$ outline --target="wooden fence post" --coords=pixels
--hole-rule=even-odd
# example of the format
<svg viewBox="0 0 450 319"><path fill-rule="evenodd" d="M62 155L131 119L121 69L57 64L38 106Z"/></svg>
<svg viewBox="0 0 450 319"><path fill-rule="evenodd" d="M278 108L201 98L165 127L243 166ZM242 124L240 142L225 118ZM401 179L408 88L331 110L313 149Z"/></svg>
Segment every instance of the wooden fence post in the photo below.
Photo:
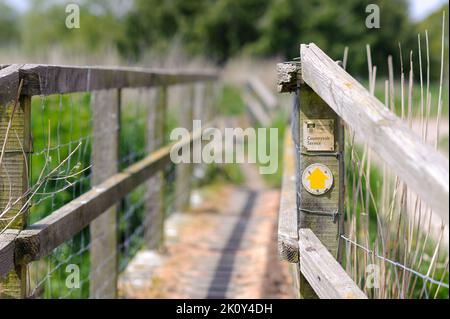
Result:
<svg viewBox="0 0 450 319"><path fill-rule="evenodd" d="M148 249L158 249L163 245L164 233L165 207L164 193L165 193L164 171L160 171L147 181L147 212L144 221L144 237ZM166 85L156 89L154 98L155 106L149 108L147 119L147 153L151 153L164 145L165 140L166 128L167 89Z"/></svg>
<svg viewBox="0 0 450 319"><path fill-rule="evenodd" d="M192 177L193 167L192 163L181 163L176 165L176 195L176 211L181 212L188 210L190 206L191 183ZM180 127L184 127L191 132L193 128L193 119L195 92L195 86L191 84L185 88L186 96L183 100L181 108ZM191 162L192 160L192 147L191 149Z"/></svg>
<svg viewBox="0 0 450 319"><path fill-rule="evenodd" d="M297 95L294 107L292 122L294 142L296 146L297 188L297 202L299 221L299 229L306 228L311 229L329 251L340 263L342 256L342 251L340 235L343 231L344 183L345 178L343 157L344 149L344 131L339 116L308 86L302 81L300 64L295 62L279 65L279 92L291 92L295 91ZM303 276L299 272L300 280L300 294L302 298L317 298L316 294ZM301 270L301 255L299 259Z"/></svg>
<svg viewBox="0 0 450 319"><path fill-rule="evenodd" d="M14 101L6 105L0 105L0 149L5 146L3 155L1 153L0 174L0 212L4 212L10 200L15 201L20 198L16 205L12 206L6 214L2 216L3 220L0 221L0 231L6 228L14 230L20 230L26 227L28 214L27 197L21 198L29 187L28 175L29 159L29 155L31 147L31 96L21 96L16 105ZM28 275L27 264L23 265L16 265L16 269L7 274L5 278L0 278L0 298L26 298L28 295ZM22 210L22 214L11 220L6 219L15 217Z"/></svg>
<svg viewBox="0 0 450 319"><path fill-rule="evenodd" d="M208 123L213 120L217 112L217 107L215 99L215 93L214 84L211 82L205 82L204 85L203 96L204 94L203 103L203 113L204 119L202 120L206 123L204 124Z"/></svg>
<svg viewBox="0 0 450 319"><path fill-rule="evenodd" d="M92 167L92 185L97 185L104 181L109 177L118 172L119 165L120 129L120 101L121 97L120 90L105 90L93 92L91 99L91 105L93 117ZM117 294L118 257L117 252L117 208L114 206L98 217L90 224L91 244L90 254L91 260L90 287L90 298L115 298Z"/></svg>
<svg viewBox="0 0 450 319"><path fill-rule="evenodd" d="M343 195L343 184L345 176L341 176L342 172L343 144L343 134L340 119L336 113L307 85L301 83L299 100L300 104L299 124L300 146L300 169L298 178L302 180L299 184L299 228L310 228L324 245L336 258L340 257L342 249L338 249L340 240L339 233L339 228L342 224L344 212L342 211Z"/></svg>

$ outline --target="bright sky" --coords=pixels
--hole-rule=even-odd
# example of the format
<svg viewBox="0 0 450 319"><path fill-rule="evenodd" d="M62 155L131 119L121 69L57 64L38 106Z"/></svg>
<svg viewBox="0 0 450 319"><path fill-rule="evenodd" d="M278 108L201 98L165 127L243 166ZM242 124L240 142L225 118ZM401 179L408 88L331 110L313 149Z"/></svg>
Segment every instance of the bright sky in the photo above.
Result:
<svg viewBox="0 0 450 319"><path fill-rule="evenodd" d="M407 0L410 4L410 11L411 17L415 20L419 20L425 17L430 13L441 6L442 5L448 1L446 0Z"/></svg>
<svg viewBox="0 0 450 319"><path fill-rule="evenodd" d="M419 20L423 18L446 2L446 0L407 0L410 4L410 11L411 17L415 20ZM6 0L7 3L21 11L26 10L29 4L30 0ZM329 0L332 1L334 0Z"/></svg>

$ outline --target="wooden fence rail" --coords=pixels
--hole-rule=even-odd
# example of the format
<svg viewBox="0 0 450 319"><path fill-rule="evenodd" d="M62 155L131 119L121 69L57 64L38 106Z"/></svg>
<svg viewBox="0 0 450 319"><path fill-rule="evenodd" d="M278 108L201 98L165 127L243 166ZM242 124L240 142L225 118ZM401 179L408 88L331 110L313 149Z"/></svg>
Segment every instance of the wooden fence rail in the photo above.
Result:
<svg viewBox="0 0 450 319"><path fill-rule="evenodd" d="M1 240L0 253L0 277L4 276L18 264L26 264L44 257L61 244L73 237L114 204L156 173L170 161L170 152L173 146L179 147L188 144L201 137L203 130L192 133L189 138L163 147L121 172L110 177L105 181L95 186L89 191L68 203L48 216L19 232L9 231L5 234L0 235ZM204 125L205 130L211 125Z"/></svg>
<svg viewBox="0 0 450 319"><path fill-rule="evenodd" d="M292 135L290 130L286 130L284 144L283 177L280 202L280 210L278 222L278 243L280 259L288 261L295 292L298 297L303 298L309 297L305 294L306 287L300 287L307 284L317 297L324 299L366 299L367 297L345 271L335 258L310 229L299 229L296 186L295 148L292 142Z"/></svg>
<svg viewBox="0 0 450 319"><path fill-rule="evenodd" d="M20 80L23 80L24 84L22 90L22 95L30 96L86 92L111 89L132 88L146 88L158 86L167 86L204 81L216 80L218 75L216 71L178 71L151 69L135 68L78 67L61 66L55 65L15 64L6 67L0 70L0 105L13 101L16 97Z"/></svg>
<svg viewBox="0 0 450 319"><path fill-rule="evenodd" d="M343 121L373 149L390 167L396 175L439 215L444 223L448 225L449 213L449 171L448 160L436 150L425 143L359 83L314 44L301 45L300 60L278 64L278 92L297 92L297 99L294 104L291 123L293 134L287 137L285 143L283 184L279 215L278 242L280 257L292 264L295 288L301 298L367 298L348 276L339 264L342 256L339 249L343 227L344 197L343 128L339 122ZM325 195L312 197L305 189L301 176L311 163L327 166L338 181ZM327 147L319 150L305 147L307 138L305 124L322 125L324 120L334 124L322 138L331 140ZM330 217L334 211L334 224ZM337 185L338 192L332 193Z"/></svg>
<svg viewBox="0 0 450 319"><path fill-rule="evenodd" d="M3 147L0 176L0 209L5 208L11 197L18 198L23 195L28 186L28 172L31 135L30 127L31 107L31 97L37 95L41 96L81 92L92 92L91 105L93 112L93 152L92 156L93 188L32 225L26 226L27 214L23 214L22 221L13 223L0 236L0 297L28 297L27 264L49 254L57 247L90 225L91 238L102 238L98 243L91 243L91 271L90 296L94 298L115 298L118 267L116 257L105 263L109 256L117 256L116 212L112 207L134 189L153 177L152 184L157 183L159 189L150 196L151 200L160 204L156 209L146 206L147 214L144 220L144 234L148 248L157 248L162 238L161 229L154 230L162 226L164 215L163 199L164 181L161 171L170 160L170 150L175 144L164 146L167 94L167 88L172 85L187 84L193 88L195 83L203 82L205 87L204 94L214 93L209 87L218 79L217 71L179 71L133 68L78 67L24 64L20 65L0 65L0 143ZM147 157L118 173L118 164L121 100L121 90L125 88L147 88L158 87L156 106L147 122ZM191 132L190 138L181 139L180 144L188 144L199 138L203 132ZM189 185L190 175L178 174L176 184ZM20 147L8 133L11 128L23 138ZM111 136L98 138L95 133L105 131L105 127L112 132ZM4 217L12 217L18 211L20 202ZM192 97L185 104L186 108L193 109ZM13 193L6 186L6 179L14 186ZM212 119L212 110L207 111ZM203 125L202 130L207 129L208 125ZM109 285L104 285L106 277ZM212 102L212 97L207 97Z"/></svg>
<svg viewBox="0 0 450 319"><path fill-rule="evenodd" d="M440 216L446 225L449 221L449 169L448 160L434 148L425 143L394 114L387 109L379 100L372 95L355 79L340 67L319 48L314 43L301 45L301 76L306 83L371 147L410 188Z"/></svg>

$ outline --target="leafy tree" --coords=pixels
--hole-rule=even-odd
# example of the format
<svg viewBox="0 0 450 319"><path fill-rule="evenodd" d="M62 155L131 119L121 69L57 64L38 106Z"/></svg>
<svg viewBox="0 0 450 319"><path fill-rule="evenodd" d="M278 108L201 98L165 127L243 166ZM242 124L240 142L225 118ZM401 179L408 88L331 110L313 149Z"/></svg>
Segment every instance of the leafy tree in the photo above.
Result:
<svg viewBox="0 0 450 319"><path fill-rule="evenodd" d="M192 38L192 29L198 16L202 14L208 1L210 0L187 1L181 0L160 1L156 0L136 0L133 7L126 16L124 22L124 30L117 42L119 50L124 56L130 56L136 60L144 50L150 47L153 49L163 51L168 48L173 39L178 36L188 38Z"/></svg>
<svg viewBox="0 0 450 319"><path fill-rule="evenodd" d="M137 58L142 51L150 47L157 50L165 50L174 37L181 39L188 51L195 54L201 53L221 62L241 52L263 56L281 55L286 59L298 56L300 43L314 42L336 59L341 58L346 45L350 47L349 65L351 71L359 73L367 72L365 49L365 43L371 44L374 64L378 66L379 73L386 73L386 59L389 54L394 56L398 66L399 52L398 42L402 42L407 54L412 42L412 27L408 15L408 8L406 0L381 0L371 1L380 7L381 29L368 29L365 24L367 2L358 0L342 0L338 1L318 0L207 0L192 1L174 0L161 2L154 0L136 0L133 8L125 19L125 31L118 45L122 53Z"/></svg>
<svg viewBox="0 0 450 319"><path fill-rule="evenodd" d="M246 0L242 1L228 0L219 0L212 3L207 9L204 14L199 17L195 32L201 49L205 52L221 61L223 61L240 52L245 46L258 40L261 35L259 28L259 22L266 10L269 0Z"/></svg>
<svg viewBox="0 0 450 319"><path fill-rule="evenodd" d="M17 25L18 18L18 14L9 6L1 0L0 1L0 46L13 43L17 43L19 38L18 26Z"/></svg>
<svg viewBox="0 0 450 319"><path fill-rule="evenodd" d="M365 44L371 45L374 64L378 65L378 70L385 68L386 64L386 57L391 54L397 57L399 49L397 44L399 41L406 42L408 46L411 42L410 28L406 0L383 0L371 1L380 7L380 29L368 29L365 24L366 16L366 3L362 1L352 0L329 1L325 0L275 0L270 5L265 15L260 39L250 47L251 52L263 55L270 55L278 53L288 59L299 56L299 43L314 42L331 56L336 59L341 59L346 45L349 47L349 69L358 73L365 72L367 68Z"/></svg>

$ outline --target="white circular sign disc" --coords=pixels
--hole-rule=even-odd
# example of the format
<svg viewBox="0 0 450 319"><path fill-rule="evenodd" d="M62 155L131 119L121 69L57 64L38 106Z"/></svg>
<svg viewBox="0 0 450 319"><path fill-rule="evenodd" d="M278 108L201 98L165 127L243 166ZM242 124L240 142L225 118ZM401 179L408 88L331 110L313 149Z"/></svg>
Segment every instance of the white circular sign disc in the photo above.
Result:
<svg viewBox="0 0 450 319"><path fill-rule="evenodd" d="M316 195L322 195L328 192L331 188L333 184L333 175L330 169L326 166L319 163L315 163L310 165L303 171L302 176L302 184L305 189L311 194Z"/></svg>

